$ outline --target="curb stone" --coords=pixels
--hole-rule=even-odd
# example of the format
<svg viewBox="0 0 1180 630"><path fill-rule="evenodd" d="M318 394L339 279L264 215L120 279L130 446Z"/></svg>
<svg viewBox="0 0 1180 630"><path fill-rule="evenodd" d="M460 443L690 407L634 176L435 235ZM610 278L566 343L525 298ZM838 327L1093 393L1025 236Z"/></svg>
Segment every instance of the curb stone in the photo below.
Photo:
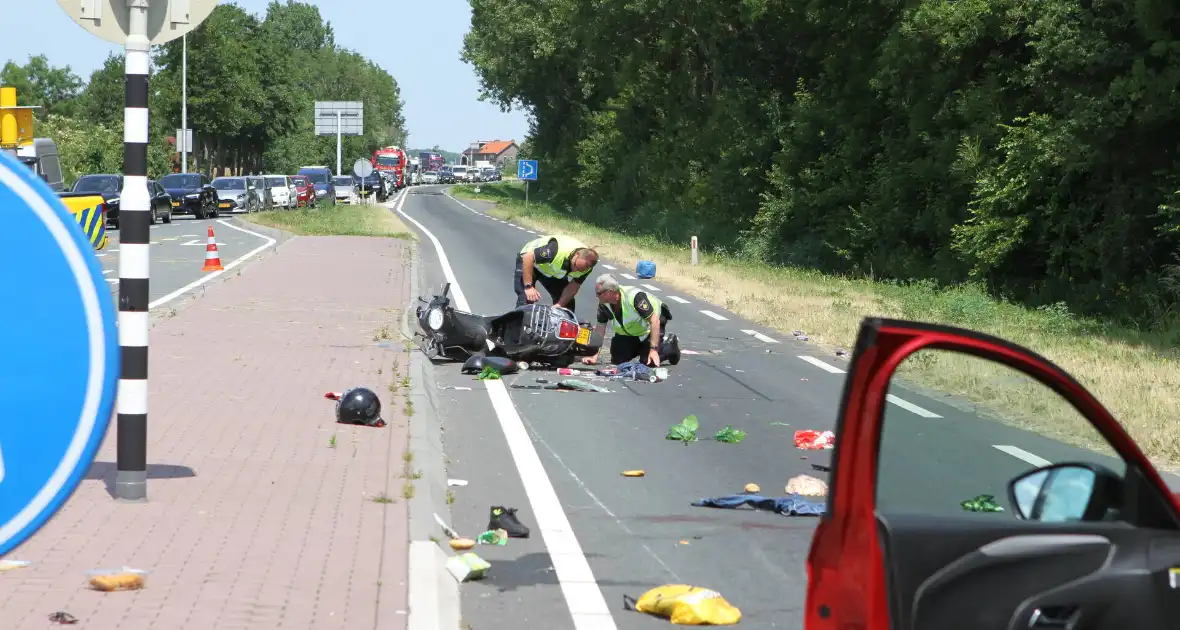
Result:
<svg viewBox="0 0 1180 630"><path fill-rule="evenodd" d="M448 524L452 521L450 506L446 503L447 475L443 445L443 433L431 363L414 347L410 353L411 398L414 404L415 414L410 420L409 447L422 474L417 490L409 501L408 611L407 630L458 630L461 622L459 586L445 568L447 556L438 541L442 535L433 515L437 513ZM418 245L411 243L411 299L403 313L402 332L408 341L413 339L409 314L417 302L421 269Z"/></svg>

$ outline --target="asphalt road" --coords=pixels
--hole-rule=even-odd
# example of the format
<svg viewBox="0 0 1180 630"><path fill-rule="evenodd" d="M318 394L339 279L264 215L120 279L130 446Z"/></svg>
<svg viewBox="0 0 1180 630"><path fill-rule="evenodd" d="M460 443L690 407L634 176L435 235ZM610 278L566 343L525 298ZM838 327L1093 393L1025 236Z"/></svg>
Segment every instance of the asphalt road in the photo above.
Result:
<svg viewBox="0 0 1180 630"><path fill-rule="evenodd" d="M828 463L830 451L799 451L792 444L796 429L833 429L844 379L844 360L744 320L729 311L664 287L656 277L649 284L674 312L668 329L680 335L682 347L700 353L685 356L665 383L610 383L611 394L515 389L553 373L526 372L503 378L510 396L559 501L578 543L550 550L537 532L537 502L552 511L537 471L521 479L503 412L491 404L484 383L459 373L459 363L436 365L450 476L470 482L454 489L453 526L468 537L484 531L492 504L518 508L521 521L534 529L534 537L476 550L494 566L487 580L461 585L463 616L474 629L516 627L573 628L573 612L594 603L595 596L558 580L554 561L569 566L568 554L584 553L617 628L665 628L667 622L622 610L623 598L666 583L686 583L716 589L743 611L743 627L801 628L806 581L805 560L816 519L760 512L691 507L698 498L739 493L747 482L759 483L767 496L781 496L786 480L800 472L826 478L810 465ZM889 406L885 444L890 487L881 489L881 500L935 513L962 513L958 502L986 493L995 495L1004 506L1007 481L1032 467L1069 459L1095 460L1096 454L976 417L947 402L895 388L896 401ZM488 204L444 197L441 187L417 187L410 191L401 210L436 236L472 311L495 314L515 307L512 277L515 255L536 234L483 213ZM749 434L740 445L704 441L687 446L663 439L669 426L696 413L707 436L729 423ZM443 267L429 237L423 239L421 293L430 293L444 282ZM579 317L593 322L595 302L591 288L584 288L577 301ZM597 270L623 274L635 265L602 260ZM625 469L646 469L646 478L623 478ZM979 518L1012 518L1008 515L983 514Z"/></svg>
<svg viewBox="0 0 1180 630"><path fill-rule="evenodd" d="M151 227L151 274L150 299L154 303L210 274L202 271L208 239L208 226L213 225L222 265L226 266L268 242L269 238L257 232L258 228L240 223L232 218L197 220L190 215L175 215L171 224L159 223ZM118 289L119 230L108 230L108 247L96 253L102 265L104 276L113 295L117 297Z"/></svg>

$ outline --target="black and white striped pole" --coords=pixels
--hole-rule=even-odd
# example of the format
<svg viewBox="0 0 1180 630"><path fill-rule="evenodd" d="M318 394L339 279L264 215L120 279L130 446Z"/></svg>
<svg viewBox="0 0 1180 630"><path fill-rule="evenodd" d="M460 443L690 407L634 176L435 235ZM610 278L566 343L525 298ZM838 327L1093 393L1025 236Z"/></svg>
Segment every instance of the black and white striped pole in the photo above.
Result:
<svg viewBox="0 0 1180 630"><path fill-rule="evenodd" d="M142 500L147 498L148 361L150 261L150 197L147 185L149 128L149 79L151 46L182 37L202 22L216 7L218 0L58 0L60 6L77 24L98 37L125 46L124 168L119 215L120 234L119 261L118 334L122 360L116 407L117 461L114 494L117 499Z"/></svg>
<svg viewBox="0 0 1180 630"><path fill-rule="evenodd" d="M124 165L123 187L120 196L119 226L120 230L118 337L123 355L117 401L117 468L114 489L116 498L134 500L146 499L146 479L148 392L148 360L150 257L150 198L147 186L147 163L149 132L149 97L150 43L147 36L148 0L127 0L129 12L128 35L125 46Z"/></svg>

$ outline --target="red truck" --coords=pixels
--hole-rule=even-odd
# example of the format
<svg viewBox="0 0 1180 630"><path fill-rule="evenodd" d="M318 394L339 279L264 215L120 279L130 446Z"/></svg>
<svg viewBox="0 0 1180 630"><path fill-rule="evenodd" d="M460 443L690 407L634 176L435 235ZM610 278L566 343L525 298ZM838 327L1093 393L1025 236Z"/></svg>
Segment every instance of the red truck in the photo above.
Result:
<svg viewBox="0 0 1180 630"><path fill-rule="evenodd" d="M406 186L406 168L408 160L406 154L400 147L388 146L376 150L371 161L376 171L394 172L395 189L400 190Z"/></svg>

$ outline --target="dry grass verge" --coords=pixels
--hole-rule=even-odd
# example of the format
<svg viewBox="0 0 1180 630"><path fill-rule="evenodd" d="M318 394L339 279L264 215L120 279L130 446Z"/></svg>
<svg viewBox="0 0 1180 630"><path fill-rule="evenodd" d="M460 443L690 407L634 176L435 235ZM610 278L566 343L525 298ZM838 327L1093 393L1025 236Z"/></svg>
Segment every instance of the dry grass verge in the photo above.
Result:
<svg viewBox="0 0 1180 630"><path fill-rule="evenodd" d="M314 209L304 208L263 212L246 217L251 221L274 228L302 235L366 236L391 237L406 240L416 240L416 235L400 219L394 212L379 204L363 204L359 205L340 205Z"/></svg>
<svg viewBox="0 0 1180 630"><path fill-rule="evenodd" d="M822 346L852 348L861 319L874 315L948 324L989 333L1037 351L1067 370L1110 408L1157 466L1172 470L1180 468L1180 356L1174 348L1180 331L1143 332L1075 316L1063 308L1030 309L992 299L976 287L937 289L927 282L906 285L832 276L810 270L753 264L701 251L698 266L691 266L688 244L680 246L612 232L578 220L535 201L526 210L517 184L484 184L476 195L468 185L451 188L455 196L498 202L491 214L548 233L567 233L597 247L604 257L626 264L645 258L657 262L659 281L787 334L800 328ZM1006 421L1076 445L1104 451L1094 430L1065 405L1053 403L1042 385L1014 380L1010 369L968 357L945 353L920 353L903 364L904 377L920 385L989 406Z"/></svg>

